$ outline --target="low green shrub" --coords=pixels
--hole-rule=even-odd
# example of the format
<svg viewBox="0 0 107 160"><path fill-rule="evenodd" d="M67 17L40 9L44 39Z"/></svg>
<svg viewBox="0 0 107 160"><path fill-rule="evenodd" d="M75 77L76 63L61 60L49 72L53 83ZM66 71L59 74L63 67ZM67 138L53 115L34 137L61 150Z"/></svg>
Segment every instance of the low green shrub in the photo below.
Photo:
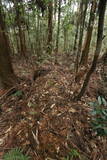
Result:
<svg viewBox="0 0 107 160"><path fill-rule="evenodd" d="M3 159L4 160L30 160L30 156L29 158L28 156L23 154L21 149L17 148L16 148L14 149L13 149L8 152L4 154Z"/></svg>
<svg viewBox="0 0 107 160"><path fill-rule="evenodd" d="M80 158L80 154L76 149L72 149L68 154L66 158L62 159L65 160L73 160L75 158Z"/></svg>
<svg viewBox="0 0 107 160"><path fill-rule="evenodd" d="M96 132L97 136L107 136L107 103L105 99L101 96L99 96L97 100L97 101L89 103L91 104L89 105L93 107L91 112L92 118L91 122L93 130Z"/></svg>

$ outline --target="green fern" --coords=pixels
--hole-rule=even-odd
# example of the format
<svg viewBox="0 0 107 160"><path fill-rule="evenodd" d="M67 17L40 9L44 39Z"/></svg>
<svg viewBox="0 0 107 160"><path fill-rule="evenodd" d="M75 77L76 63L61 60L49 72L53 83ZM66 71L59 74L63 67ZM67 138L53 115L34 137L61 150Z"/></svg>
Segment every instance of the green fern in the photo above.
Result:
<svg viewBox="0 0 107 160"><path fill-rule="evenodd" d="M97 101L89 103L91 104L89 105L93 107L91 112L92 120L91 122L93 130L95 131L97 136L107 136L107 101L101 96L99 96Z"/></svg>
<svg viewBox="0 0 107 160"><path fill-rule="evenodd" d="M9 151L9 152L4 154L3 159L4 160L30 160L30 157L29 157L25 155L23 155L22 150L18 148L16 148Z"/></svg>
<svg viewBox="0 0 107 160"><path fill-rule="evenodd" d="M73 160L75 158L81 159L79 158L81 157L79 152L75 149L72 149L68 154L66 158L62 159L65 160Z"/></svg>

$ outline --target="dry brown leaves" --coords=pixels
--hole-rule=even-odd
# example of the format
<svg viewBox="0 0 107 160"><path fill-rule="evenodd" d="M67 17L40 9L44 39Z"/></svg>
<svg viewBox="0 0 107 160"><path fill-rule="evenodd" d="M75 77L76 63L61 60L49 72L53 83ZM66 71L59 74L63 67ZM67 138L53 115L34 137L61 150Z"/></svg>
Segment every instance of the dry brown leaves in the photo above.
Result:
<svg viewBox="0 0 107 160"><path fill-rule="evenodd" d="M94 137L90 124L90 108L86 102L86 100L90 100L89 97L80 102L72 103L71 99L75 86L71 85L74 81L73 76L67 67L63 67L60 65L49 65L52 71L44 77L38 77L35 82L30 83L29 84L27 80L23 82L18 86L18 90L23 91L23 96L21 97L16 96L13 94L7 97L6 101L2 101L2 114L0 118L0 155L1 155L8 150L15 147L20 147L24 149L24 152L32 157L31 160L60 160L68 155L71 149L75 149L79 152L81 156L80 160L82 159L87 160L95 160L99 159L104 160L103 154L107 151L102 150L101 147L102 144L101 139Z"/></svg>

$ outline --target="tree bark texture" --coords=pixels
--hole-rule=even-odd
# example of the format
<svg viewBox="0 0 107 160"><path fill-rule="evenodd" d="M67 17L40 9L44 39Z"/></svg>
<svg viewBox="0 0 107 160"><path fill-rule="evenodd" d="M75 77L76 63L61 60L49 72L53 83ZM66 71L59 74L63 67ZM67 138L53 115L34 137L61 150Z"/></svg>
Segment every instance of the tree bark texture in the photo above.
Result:
<svg viewBox="0 0 107 160"><path fill-rule="evenodd" d="M50 55L52 52L52 36L53 28L52 24L53 16L53 1L50 1L48 7L48 34L47 47L47 51Z"/></svg>
<svg viewBox="0 0 107 160"><path fill-rule="evenodd" d="M107 1L105 0L100 0L99 5L99 16L98 27L97 40L95 52L94 57L91 68L90 69L87 74L82 87L80 92L79 93L75 98L74 96L74 100L80 100L82 96L83 96L88 85L88 83L93 72L95 71L97 63L98 58L101 50L102 42L103 34L104 20L106 7L106 3Z"/></svg>
<svg viewBox="0 0 107 160"><path fill-rule="evenodd" d="M61 8L61 4L62 0L59 0L58 3L58 24L57 31L56 44L56 54L55 61L57 64L57 57L59 46L59 41L60 27L60 22Z"/></svg>
<svg viewBox="0 0 107 160"><path fill-rule="evenodd" d="M7 88L5 89L12 87L16 81L16 76L15 76L11 62L10 53L11 53L11 49L10 49L8 36L6 32L4 18L3 20L2 7L0 3L0 88L4 89Z"/></svg>
<svg viewBox="0 0 107 160"><path fill-rule="evenodd" d="M87 64L89 51L91 41L93 29L95 16L97 5L97 4L96 0L92 1L92 4L90 13L90 17L88 26L85 40L83 47L81 59L80 64L82 65L86 65Z"/></svg>

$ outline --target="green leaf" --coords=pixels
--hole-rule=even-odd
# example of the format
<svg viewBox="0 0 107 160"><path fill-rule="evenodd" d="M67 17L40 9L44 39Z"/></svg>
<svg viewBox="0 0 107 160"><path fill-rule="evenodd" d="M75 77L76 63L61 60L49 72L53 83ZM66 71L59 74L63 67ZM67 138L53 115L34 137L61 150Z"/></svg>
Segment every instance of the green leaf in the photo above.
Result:
<svg viewBox="0 0 107 160"><path fill-rule="evenodd" d="M103 110L102 112L106 117L107 115L107 110Z"/></svg>
<svg viewBox="0 0 107 160"><path fill-rule="evenodd" d="M96 102L89 102L89 105L92 107L96 107L100 105Z"/></svg>
<svg viewBox="0 0 107 160"><path fill-rule="evenodd" d="M18 91L17 92L12 95L15 96L19 97L23 95L23 91L20 90Z"/></svg>
<svg viewBox="0 0 107 160"><path fill-rule="evenodd" d="M101 105L102 105L102 99L100 95L98 98L98 104Z"/></svg>
<svg viewBox="0 0 107 160"><path fill-rule="evenodd" d="M102 102L105 107L107 106L107 102L102 96Z"/></svg>
<svg viewBox="0 0 107 160"><path fill-rule="evenodd" d="M29 157L25 155L23 155L22 150L19 148L15 148L13 149L8 152L4 154L3 159L4 160L30 160L30 157Z"/></svg>
<svg viewBox="0 0 107 160"><path fill-rule="evenodd" d="M96 110L95 110L91 112L92 117L93 116L97 114Z"/></svg>
<svg viewBox="0 0 107 160"><path fill-rule="evenodd" d="M72 149L70 153L69 154L70 156L75 157L79 157L80 156L79 152L75 149Z"/></svg>

